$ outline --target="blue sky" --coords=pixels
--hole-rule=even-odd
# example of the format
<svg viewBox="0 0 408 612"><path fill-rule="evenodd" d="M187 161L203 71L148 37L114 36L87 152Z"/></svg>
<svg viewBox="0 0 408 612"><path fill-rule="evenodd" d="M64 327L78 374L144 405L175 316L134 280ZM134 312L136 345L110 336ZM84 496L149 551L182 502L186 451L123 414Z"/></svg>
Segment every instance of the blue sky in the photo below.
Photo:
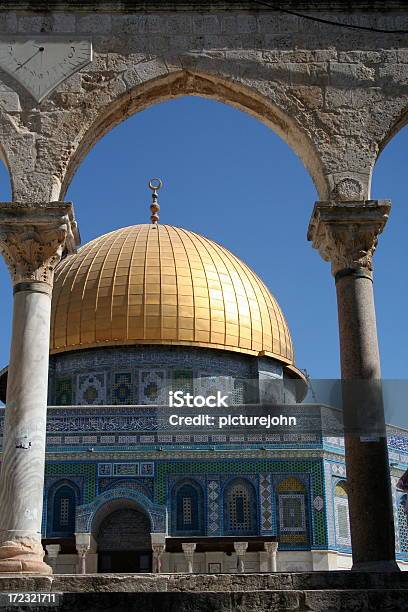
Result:
<svg viewBox="0 0 408 612"><path fill-rule="evenodd" d="M150 177L160 176L165 185L160 193L160 221L194 230L224 245L245 261L260 275L279 301L292 331L298 367L307 369L312 378L337 378L339 374L338 338L335 290L329 267L306 240L306 232L314 202L317 196L313 183L301 162L286 144L267 127L249 115L215 101L199 98L185 97L151 107L125 121L100 140L84 160L73 179L66 198L74 203L83 243L101 234L122 226L148 222L150 197L146 184ZM372 198L391 198L394 208L375 257L375 292L383 376L389 378L407 378L408 331L405 319L408 310L408 286L405 267L408 256L405 247L408 222L408 189L406 185L407 167L408 129L404 129L392 140L378 160L373 179ZM11 321L12 295L8 273L2 260L0 266L0 368L8 362ZM5 201L11 200L8 173L0 167L0 198Z"/></svg>

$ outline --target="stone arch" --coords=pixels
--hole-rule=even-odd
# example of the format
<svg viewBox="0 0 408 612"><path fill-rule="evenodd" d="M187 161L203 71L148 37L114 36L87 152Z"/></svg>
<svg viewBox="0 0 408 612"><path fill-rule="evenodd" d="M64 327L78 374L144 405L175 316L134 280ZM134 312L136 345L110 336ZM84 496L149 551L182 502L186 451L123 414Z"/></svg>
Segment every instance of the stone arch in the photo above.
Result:
<svg viewBox="0 0 408 612"><path fill-rule="evenodd" d="M76 483L67 478L63 478L53 483L48 492L46 502L47 524L47 535L52 537L73 535L75 526L76 508L80 501L80 490ZM68 524L65 530L62 525L58 529L58 520L56 514L58 510L56 505L60 498L66 492L66 498L69 499L67 511L69 515L74 514L68 517ZM70 527L69 532L67 527Z"/></svg>
<svg viewBox="0 0 408 612"><path fill-rule="evenodd" d="M120 94L96 112L91 122L84 122L71 145L71 152L66 155L67 161L59 165L65 166L61 174L61 188L58 199L63 200L72 178L83 159L97 141L117 125L134 114L146 109L154 104L188 95L210 98L225 103L253 116L268 126L288 144L301 160L315 183L316 188L322 199L328 196L329 187L317 149L305 128L307 121L299 117L299 109L292 108L282 91L276 101L266 95L265 85L261 84L257 88L243 83L237 78L226 77L220 74L213 74L190 70L176 70L135 85L129 90ZM162 63L159 57L156 61L158 71Z"/></svg>
<svg viewBox="0 0 408 612"><path fill-rule="evenodd" d="M310 519L308 505L308 489L304 481L301 477L287 474L281 476L275 480L276 501L277 515L277 523L280 545L284 548L289 548L294 545L303 548L308 547L310 539Z"/></svg>
<svg viewBox="0 0 408 612"><path fill-rule="evenodd" d="M94 533L98 526L100 520L110 512L117 508L122 507L127 504L133 504L133 506L145 513L149 518L152 532L167 532L167 512L166 507L154 503L139 491L123 487L119 487L107 491L101 494L92 502L78 507L76 518L76 533Z"/></svg>
<svg viewBox="0 0 408 612"><path fill-rule="evenodd" d="M184 478L174 484L171 493L171 500L172 514L171 529L172 535L204 535L204 493L202 485L196 480L191 478ZM191 515L191 525L186 525L183 519L183 514L187 508L183 508L184 500L190 500L188 511Z"/></svg>
<svg viewBox="0 0 408 612"><path fill-rule="evenodd" d="M381 124L377 126L378 136L372 147L373 150L370 171L370 185L371 185L373 173L375 172L376 163L391 142L408 124L408 106L402 102L398 103L393 99L392 104L384 102L383 112L381 114ZM405 97L403 99L405 103Z"/></svg>
<svg viewBox="0 0 408 612"><path fill-rule="evenodd" d="M229 480L225 485L223 489L224 525L224 535L256 535L259 529L258 512L258 503L256 490L252 482L248 478L242 477L236 477Z"/></svg>
<svg viewBox="0 0 408 612"><path fill-rule="evenodd" d="M128 572L151 571L151 550L152 544L151 539L152 525L151 516L142 505L133 499L118 498L107 501L101 505L94 515L91 527L93 537L97 545L98 557L98 572Z"/></svg>
<svg viewBox="0 0 408 612"><path fill-rule="evenodd" d="M397 496L397 525L396 525L398 532L397 532L399 544L399 551L403 553L408 553L408 494L405 492L399 492Z"/></svg>
<svg viewBox="0 0 408 612"><path fill-rule="evenodd" d="M349 548L351 545L350 522L349 515L348 492L348 485L346 480L342 479L336 479L333 484L334 485L333 494L335 529L336 541L338 548Z"/></svg>

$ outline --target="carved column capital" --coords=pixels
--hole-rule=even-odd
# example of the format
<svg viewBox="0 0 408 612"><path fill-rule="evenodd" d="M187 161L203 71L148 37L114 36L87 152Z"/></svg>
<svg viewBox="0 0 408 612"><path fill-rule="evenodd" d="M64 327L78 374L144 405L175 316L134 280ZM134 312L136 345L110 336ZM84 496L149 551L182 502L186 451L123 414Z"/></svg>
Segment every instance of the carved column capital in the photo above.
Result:
<svg viewBox="0 0 408 612"><path fill-rule="evenodd" d="M165 549L165 543L152 543L153 561L153 572L156 573L161 573L162 563L162 554L164 553Z"/></svg>
<svg viewBox="0 0 408 612"><path fill-rule="evenodd" d="M79 243L79 235L71 203L56 202L44 203L17 203L1 202L0 207L0 251L3 255L10 272L14 287L21 283L39 283L52 288L54 271L64 252L68 253L75 252L76 247Z"/></svg>
<svg viewBox="0 0 408 612"><path fill-rule="evenodd" d="M372 257L377 245L379 235L382 231L388 219L391 206L390 200L367 200L365 201L350 201L344 202L322 201L316 203L313 212L309 226L307 236L325 261L331 261L333 275L345 270L354 270L362 268L371 275L372 268Z"/></svg>
<svg viewBox="0 0 408 612"><path fill-rule="evenodd" d="M264 548L267 553L272 555L277 553L278 547L278 542L264 542Z"/></svg>
<svg viewBox="0 0 408 612"><path fill-rule="evenodd" d="M193 560L194 554L196 547L196 543L182 543L182 549L184 553L187 562L188 572L189 573L193 573Z"/></svg>

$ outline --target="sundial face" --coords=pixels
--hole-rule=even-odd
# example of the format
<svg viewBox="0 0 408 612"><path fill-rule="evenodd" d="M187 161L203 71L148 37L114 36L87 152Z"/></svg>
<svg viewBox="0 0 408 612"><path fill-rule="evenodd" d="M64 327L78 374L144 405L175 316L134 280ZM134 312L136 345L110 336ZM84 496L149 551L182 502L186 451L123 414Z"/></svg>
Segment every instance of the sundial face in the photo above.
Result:
<svg viewBox="0 0 408 612"><path fill-rule="evenodd" d="M32 35L0 37L0 68L6 72L19 82L34 98L39 103L63 81L92 61L92 44L90 38L65 35L55 36L57 35L36 34Z"/></svg>

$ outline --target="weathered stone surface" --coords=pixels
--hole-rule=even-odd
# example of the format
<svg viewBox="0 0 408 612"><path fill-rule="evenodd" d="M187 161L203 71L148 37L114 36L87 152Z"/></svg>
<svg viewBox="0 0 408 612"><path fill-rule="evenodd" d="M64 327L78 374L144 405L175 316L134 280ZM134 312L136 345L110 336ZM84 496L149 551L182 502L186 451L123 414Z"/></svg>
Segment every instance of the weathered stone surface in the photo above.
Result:
<svg viewBox="0 0 408 612"><path fill-rule="evenodd" d="M344 612L348 611L375 612L396 612L408 610L408 579L404 574L388 574L386 581L390 587L381 586L381 575L346 572L313 572L315 573L295 574L198 575L165 574L161 575L105 575L37 577L16 577L0 576L0 592L50 592L60 594L58 606L47 606L47 610L86 610L90 612L97 610L167 610L177 612L184 609L190 612L211 610L227 612L277 612ZM4 610L16 610L24 608L4 606ZM39 610L44 608L30 604L30 610Z"/></svg>
<svg viewBox="0 0 408 612"><path fill-rule="evenodd" d="M406 38L384 33L373 35L368 32L336 28L261 8L255 12L247 10L245 3L235 11L227 11L221 2L217 11L210 11L206 5L196 10L166 10L165 4L148 12L142 11L140 3L127 4L126 11L111 3L91 11L89 3L59 3L59 10L24 12L25 3L12 3L0 16L0 31L8 33L50 32L93 35L94 61L63 83L39 106L10 76L0 73L6 93L0 96L0 137L9 166L16 200L63 198L67 184L81 159L100 136L128 115L169 97L167 77L173 71L181 73L175 88L178 95L187 94L207 95L232 104L236 103L234 89L240 87L241 108L265 120L301 157L313 178L321 199L327 198L339 179L358 173L362 184L361 199L369 198L370 174L383 143L391 137L408 111L407 81L408 50ZM383 22L389 27L403 29L407 16L387 5L387 15L373 9L351 14L337 13L333 2L327 17L372 28ZM202 79L209 81L217 77L217 87L202 89ZM44 112L53 113L48 122L37 120ZM132 95L132 107L123 95L127 89ZM41 155L37 143L46 139L49 145L41 144ZM57 117L67 115L62 125ZM103 131L95 127L103 122Z"/></svg>
<svg viewBox="0 0 408 612"><path fill-rule="evenodd" d="M371 572L332 571L318 572L296 573L228 574L124 574L54 575L49 577L0 575L0 592L33 591L70 592L143 592L148 591L191 592L218 592L279 591L292 590L300 592L321 591L371 591L375 590L408 592L408 574L404 572L377 573Z"/></svg>

